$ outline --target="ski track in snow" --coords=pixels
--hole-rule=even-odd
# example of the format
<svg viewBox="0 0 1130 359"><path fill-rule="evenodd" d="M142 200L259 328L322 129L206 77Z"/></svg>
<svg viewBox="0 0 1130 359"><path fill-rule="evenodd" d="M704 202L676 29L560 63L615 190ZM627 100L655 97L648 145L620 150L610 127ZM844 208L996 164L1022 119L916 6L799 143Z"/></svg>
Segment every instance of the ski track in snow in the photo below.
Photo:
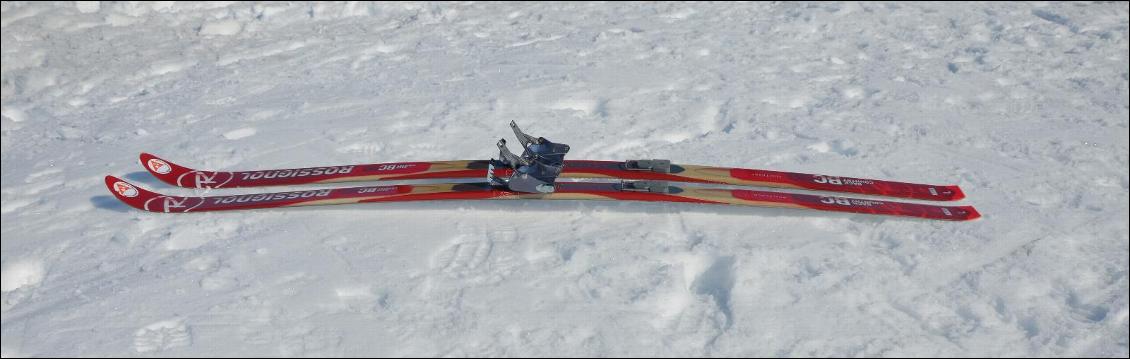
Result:
<svg viewBox="0 0 1130 359"><path fill-rule="evenodd" d="M112 2L2 3L2 102L2 356L1128 356L1128 161L1128 9L1121 3L776 3L728 4L641 3L569 4ZM146 150L203 169L251 169L375 162L487 158L512 119L534 134L572 145L571 159L665 158L694 163L959 184L986 218L972 223L946 223L781 209L710 207L677 204L554 202L406 203L187 215L144 214L115 201L102 185L104 174L120 175L165 193L203 194L160 184L138 168L136 153Z"/></svg>

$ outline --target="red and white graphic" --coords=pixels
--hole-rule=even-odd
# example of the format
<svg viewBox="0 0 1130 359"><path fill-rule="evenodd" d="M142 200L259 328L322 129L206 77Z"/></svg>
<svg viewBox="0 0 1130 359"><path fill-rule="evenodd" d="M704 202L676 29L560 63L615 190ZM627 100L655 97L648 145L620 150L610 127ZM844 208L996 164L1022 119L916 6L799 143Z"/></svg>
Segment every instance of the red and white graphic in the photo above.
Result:
<svg viewBox="0 0 1130 359"><path fill-rule="evenodd" d="M128 183L122 181L118 181L113 184L113 189L120 195L126 197L138 197L139 191L135 187Z"/></svg>
<svg viewBox="0 0 1130 359"><path fill-rule="evenodd" d="M935 201L956 201L965 197L957 185L947 186L834 176L765 170L680 164L671 164L669 173L626 168L628 161L566 160L561 174L561 178L612 178L630 180L652 180L678 182L723 184L743 186L760 186L861 194ZM338 182L428 179L486 178L489 161L477 160L360 164L301 168L223 172L198 170L161 159L147 153L141 153L141 159L160 180L179 187L198 188L225 188L270 186ZM159 172L151 166L154 160L164 164L171 170L171 175ZM506 177L513 173L507 168L495 168L495 175Z"/></svg>
<svg viewBox="0 0 1130 359"><path fill-rule="evenodd" d="M154 158L152 158L147 161L147 165L150 170L158 174L167 174L171 172L172 168L169 164L162 160Z"/></svg>
<svg viewBox="0 0 1130 359"><path fill-rule="evenodd" d="M555 192L548 194L532 194L515 192L497 188L487 183L444 183L421 185L397 185L305 190L282 192L200 197L169 196L149 191L108 175L105 180L111 190L121 194L118 198L129 206L151 212L175 213L243 210L300 206L395 202L454 200L589 200L667 202L790 208L838 212L915 217L938 220L962 221L976 219L981 216L972 206L940 206L923 204L754 190L683 187L675 185L668 186L669 192L642 192L625 189L623 183L589 182L560 182L555 184ZM132 191L134 195L123 193Z"/></svg>

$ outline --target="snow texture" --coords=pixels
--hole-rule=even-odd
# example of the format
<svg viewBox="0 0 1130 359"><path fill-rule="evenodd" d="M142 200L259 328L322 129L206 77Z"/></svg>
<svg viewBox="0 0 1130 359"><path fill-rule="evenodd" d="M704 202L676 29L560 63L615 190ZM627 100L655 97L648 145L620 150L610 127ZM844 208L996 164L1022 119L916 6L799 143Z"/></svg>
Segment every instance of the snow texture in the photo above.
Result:
<svg viewBox="0 0 1130 359"><path fill-rule="evenodd" d="M1128 357L1128 12L1126 3L722 3L333 3L121 2L27 3L2 3L2 354L8 356L1079 356ZM237 169L491 157L513 119L530 132L572 145L574 159L666 158L683 163L774 169L961 185L985 218L967 224L790 210L633 203L460 202L380 204L187 215L146 214L118 203L103 186L102 175L116 174L156 190L176 194L198 193L161 184L142 171L135 156L145 150L200 168Z"/></svg>

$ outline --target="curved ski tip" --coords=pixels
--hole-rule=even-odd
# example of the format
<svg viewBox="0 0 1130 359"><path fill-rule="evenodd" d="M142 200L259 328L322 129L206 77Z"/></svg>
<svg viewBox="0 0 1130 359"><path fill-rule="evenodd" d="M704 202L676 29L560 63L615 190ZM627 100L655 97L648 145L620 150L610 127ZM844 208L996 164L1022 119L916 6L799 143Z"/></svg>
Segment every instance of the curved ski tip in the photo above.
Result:
<svg viewBox="0 0 1130 359"><path fill-rule="evenodd" d="M145 210L144 205L145 201L158 195L112 175L105 176L105 183L108 189L116 198L130 206L139 209Z"/></svg>
<svg viewBox="0 0 1130 359"><path fill-rule="evenodd" d="M185 187L177 183L177 179L185 173L193 171L192 169L187 168L166 160L150 153L142 152L139 157L140 162L145 169L154 176L166 183L176 186Z"/></svg>
<svg viewBox="0 0 1130 359"><path fill-rule="evenodd" d="M161 159L157 156L146 152L141 152L139 156L140 162L144 165L147 160L151 159Z"/></svg>
<svg viewBox="0 0 1130 359"><path fill-rule="evenodd" d="M143 151L139 156L141 164L146 167L148 171L158 173L167 172L172 169L183 168L183 167L152 154ZM168 166L167 169L162 166Z"/></svg>

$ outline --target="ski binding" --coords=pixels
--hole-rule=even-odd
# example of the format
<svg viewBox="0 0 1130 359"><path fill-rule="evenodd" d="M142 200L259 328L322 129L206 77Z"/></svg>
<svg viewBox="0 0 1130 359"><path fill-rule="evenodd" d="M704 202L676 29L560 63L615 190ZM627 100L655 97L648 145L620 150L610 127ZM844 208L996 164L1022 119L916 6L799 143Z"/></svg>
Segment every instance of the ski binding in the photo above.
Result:
<svg viewBox="0 0 1130 359"><path fill-rule="evenodd" d="M517 192L530 193L552 193L556 190L554 184L556 179L561 173L564 166L564 158L569 149L569 145L551 142L543 137L535 137L522 132L513 120L510 126L524 149L520 156L515 154L508 149L505 139L500 139L497 143L500 152L499 159L492 159L489 164L487 173L488 179L492 185ZM514 169L509 177L503 178L495 175L495 167L504 167Z"/></svg>

